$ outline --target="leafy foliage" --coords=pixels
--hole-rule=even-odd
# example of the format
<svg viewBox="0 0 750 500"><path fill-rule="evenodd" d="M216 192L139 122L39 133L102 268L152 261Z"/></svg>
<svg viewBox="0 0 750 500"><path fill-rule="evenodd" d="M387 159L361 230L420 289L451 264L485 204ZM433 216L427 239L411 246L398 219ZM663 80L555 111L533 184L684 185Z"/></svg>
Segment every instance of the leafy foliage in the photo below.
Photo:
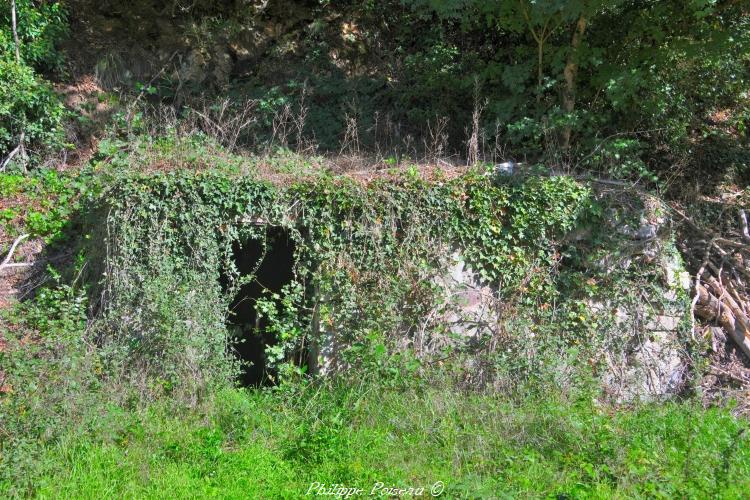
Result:
<svg viewBox="0 0 750 500"><path fill-rule="evenodd" d="M165 2L138 0L115 10L108 2L17 0L21 61L15 61L9 9L0 11L0 151L5 158L23 137L35 160L63 145L64 109L47 78L65 78L64 55L72 58L71 73L95 72L98 86L85 119L110 131L84 169L62 173L52 169L0 176L0 228L5 235L25 233L68 247L46 246L44 259L64 263L30 299L0 317L0 493L12 495L84 495L155 496L170 488L174 495L296 497L314 480L366 486L372 482L444 481L448 496L742 496L750 478L746 426L723 410L706 410L691 402L613 408L599 402L598 376L649 327L637 322L668 312L682 361L700 345L686 333L687 293L649 259L671 259L673 275L683 268L670 237L633 244L634 212L660 219L640 205L648 196L607 195L572 172L638 180L662 188L670 178L739 182L750 178L749 135L750 18L742 2L614 0L385 0L381 2ZM241 272L235 254L246 245L273 252L270 234L280 231L294 243L293 279L279 290L264 290L249 303L272 342L263 354L277 384L267 391L238 391L231 306L258 271ZM441 282L457 260L497 302L492 320L469 336L448 319L458 307ZM427 181L412 160L461 162L470 137L481 151L471 160L527 159L521 174L497 178L481 162L466 174L448 178L438 170ZM374 153L392 170L367 178L330 175L323 160L298 155L318 148L350 157ZM309 376L326 358L314 355L321 344L333 350L327 382ZM278 157L243 158L242 148L276 149ZM77 33L66 54L57 49L68 33L68 11ZM91 116L103 107L103 126Z"/></svg>
<svg viewBox="0 0 750 500"><path fill-rule="evenodd" d="M45 149L59 147L63 144L62 120L64 111L62 105L49 84L39 78L28 65L18 64L8 58L0 59L0 147L3 157L18 145L20 135L23 131L31 148L37 148L37 154L43 153Z"/></svg>
<svg viewBox="0 0 750 500"><path fill-rule="evenodd" d="M0 177L0 195L5 201L6 208L1 213L0 219L7 234L12 235L27 233L31 236L44 238L47 243L61 243L76 232L72 228L76 223L75 217L86 195L95 193L97 189L97 181L89 172L63 173L53 169L40 168L29 175L15 174L5 174Z"/></svg>
<svg viewBox="0 0 750 500"><path fill-rule="evenodd" d="M20 45L21 62L39 71L46 74L62 70L63 57L58 48L59 42L68 34L67 13L62 2L52 1L16 0L17 18L17 26ZM6 5L0 12L0 52L9 55L15 53L15 44L11 29L11 15L10 6Z"/></svg>
<svg viewBox="0 0 750 500"><path fill-rule="evenodd" d="M247 223L258 219L286 230L295 243L295 280L279 294L259 300L254 305L280 343L267 349L267 359L283 371L291 369L299 345L322 340L317 335L330 335L351 351L343 356L351 366L369 366L387 377L389 360L402 368L416 369L407 356L403 359L391 358L400 339L441 300L434 279L443 272L453 244L462 246L465 260L486 284L498 288L511 302L530 307L558 299L556 272L560 237L575 227L595 219L600 210L589 189L566 177L520 179L510 182L496 182L479 172L444 182L426 182L407 174L396 181L376 181L368 185L323 175L282 188L252 178L216 172L119 175L88 210L107 215L107 235L97 228L90 241L107 241L108 254L102 255L99 243L88 254L106 270L101 288L92 293L102 297L101 315L94 328L104 346L104 358L140 379L133 384L148 393L156 387L186 392L199 400L204 388L226 380L233 367L227 356L226 309L242 286L255 276L238 274L232 250L246 241L266 241L266 228ZM325 331L311 331L313 310ZM427 256L422 249L434 249Z"/></svg>
<svg viewBox="0 0 750 500"><path fill-rule="evenodd" d="M16 0L15 5L17 19L18 51L20 59L16 61L16 41L12 33L11 12L10 5L5 6L0 13L0 154L3 159L22 142L32 155L32 160L37 160L51 150L60 149L64 143L63 123L64 109L51 85L39 75L57 73L62 70L63 56L57 49L58 44L67 33L66 13L61 2L36 2L32 0ZM28 158L17 157L25 168Z"/></svg>

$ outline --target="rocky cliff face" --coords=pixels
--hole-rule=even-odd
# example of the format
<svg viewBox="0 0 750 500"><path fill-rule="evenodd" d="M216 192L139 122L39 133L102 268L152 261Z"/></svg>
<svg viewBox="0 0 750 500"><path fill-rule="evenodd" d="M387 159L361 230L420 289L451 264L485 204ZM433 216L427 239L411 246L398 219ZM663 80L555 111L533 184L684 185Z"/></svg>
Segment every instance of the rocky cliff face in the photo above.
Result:
<svg viewBox="0 0 750 500"><path fill-rule="evenodd" d="M301 49L306 37L324 38L330 42L330 57L349 67L350 58L362 52L355 21L346 6L321 8L317 2L270 1L234 2L205 1L188 3L139 0L122 5L111 2L93 2L89 0L73 0L70 10L72 28L77 37L65 48L77 72L87 74L95 70L99 81L105 87L115 87L148 81L156 75L174 82L176 94L183 91L201 92L226 85L231 78L278 77L289 72L288 62L302 56ZM284 58L288 64L273 66L278 57Z"/></svg>

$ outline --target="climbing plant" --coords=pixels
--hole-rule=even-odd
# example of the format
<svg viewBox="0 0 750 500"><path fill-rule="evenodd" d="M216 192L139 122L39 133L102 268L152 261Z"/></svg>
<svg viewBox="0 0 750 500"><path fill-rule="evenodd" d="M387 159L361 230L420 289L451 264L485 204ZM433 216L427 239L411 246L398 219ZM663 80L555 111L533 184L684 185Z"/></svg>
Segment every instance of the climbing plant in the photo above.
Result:
<svg viewBox="0 0 750 500"><path fill-rule="evenodd" d="M233 247L249 240L264 241L268 225L284 228L296 243L295 280L278 295L259 298L256 307L280 342L269 348L268 359L278 367L293 362L300 346L318 345L325 341L340 347L338 368L376 361L370 358L402 348L410 350L416 326L440 303L442 290L434 280L445 272L447 258L458 249L479 280L511 302L528 305L552 301L556 294L554 280L560 236L597 214L591 189L567 177L498 180L478 171L453 179L426 180L408 174L366 183L325 175L281 186L251 177L214 172L129 175L118 179L95 200L107 220L90 241L98 241L92 251L101 262L104 279L95 293L102 298L95 329L105 350L104 358L162 389L191 386L196 392L210 381L226 380L236 368L226 327L229 305L242 285L254 277L240 274L233 259Z"/></svg>
<svg viewBox="0 0 750 500"><path fill-rule="evenodd" d="M260 327L265 340L264 360L274 383L307 378L318 373L376 371L383 380L397 382L404 373L421 374L424 362L448 365L453 376L472 384L506 384L521 377L570 376L572 366L606 370L606 353L625 352L639 328L630 324L657 316L680 316L690 298L673 283L682 264L670 261L669 239L633 240L634 228L663 217L663 208L649 213L638 195L615 196L571 177L528 175L496 177L479 168L451 177L438 173L425 177L416 169L388 173L366 180L323 173L269 179L235 166L211 170L133 173L128 167L105 171L101 162L93 162L84 187L59 199L69 210L49 209L67 220L56 222L51 242L65 240L76 256L76 266L61 282L85 284L90 319L84 336L102 364L100 375L135 392L138 397L177 391L196 403L214 387L235 380L242 366L240 337ZM257 248L260 256L275 252L279 233L290 240L289 281L276 288L257 287L262 260L241 264L237 256L247 248ZM6 189L18 197L39 183L16 175ZM254 325L241 325L235 315L236 303L253 309ZM479 317L464 300L471 289L483 312ZM645 289L650 290L648 304L641 300ZM250 284L260 291L247 296Z"/></svg>

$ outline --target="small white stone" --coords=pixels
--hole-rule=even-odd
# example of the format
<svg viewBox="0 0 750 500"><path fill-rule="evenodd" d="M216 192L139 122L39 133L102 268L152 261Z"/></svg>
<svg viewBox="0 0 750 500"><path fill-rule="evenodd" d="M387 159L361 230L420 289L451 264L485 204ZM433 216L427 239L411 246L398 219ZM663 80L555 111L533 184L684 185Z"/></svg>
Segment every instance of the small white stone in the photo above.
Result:
<svg viewBox="0 0 750 500"><path fill-rule="evenodd" d="M679 282L681 287L685 290L689 290L692 286L692 278L688 272L684 271L683 271L679 273Z"/></svg>

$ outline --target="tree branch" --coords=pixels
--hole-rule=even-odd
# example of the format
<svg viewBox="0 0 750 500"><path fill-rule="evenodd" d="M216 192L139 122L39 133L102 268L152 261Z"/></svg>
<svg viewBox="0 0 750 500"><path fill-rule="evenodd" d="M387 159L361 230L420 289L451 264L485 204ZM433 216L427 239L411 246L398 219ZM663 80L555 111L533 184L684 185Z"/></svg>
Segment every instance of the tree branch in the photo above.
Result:
<svg viewBox="0 0 750 500"><path fill-rule="evenodd" d="M576 81L578 70L579 49L584 36L587 24L587 18L582 14L578 20L572 38L570 47L571 51L564 69L565 86L563 94L563 110L568 114L572 114L575 109L576 85ZM567 124L563 131L563 148L567 151L570 147L570 142L572 131L571 125Z"/></svg>
<svg viewBox="0 0 750 500"><path fill-rule="evenodd" d="M746 214L744 209L740 209L739 214L742 231L742 235L747 242L750 242L750 232L748 228L748 222Z"/></svg>
<svg viewBox="0 0 750 500"><path fill-rule="evenodd" d="M23 234L16 239L11 246L9 251L5 258L0 265L0 271L10 268L25 267L31 264L17 264L11 263L11 260L15 251L22 241L29 237L29 234Z"/></svg>
<svg viewBox="0 0 750 500"><path fill-rule="evenodd" d="M12 150L3 162L1 166L0 167L0 172L3 172L7 166L10 162L20 150L21 146L20 143L17 147Z"/></svg>

